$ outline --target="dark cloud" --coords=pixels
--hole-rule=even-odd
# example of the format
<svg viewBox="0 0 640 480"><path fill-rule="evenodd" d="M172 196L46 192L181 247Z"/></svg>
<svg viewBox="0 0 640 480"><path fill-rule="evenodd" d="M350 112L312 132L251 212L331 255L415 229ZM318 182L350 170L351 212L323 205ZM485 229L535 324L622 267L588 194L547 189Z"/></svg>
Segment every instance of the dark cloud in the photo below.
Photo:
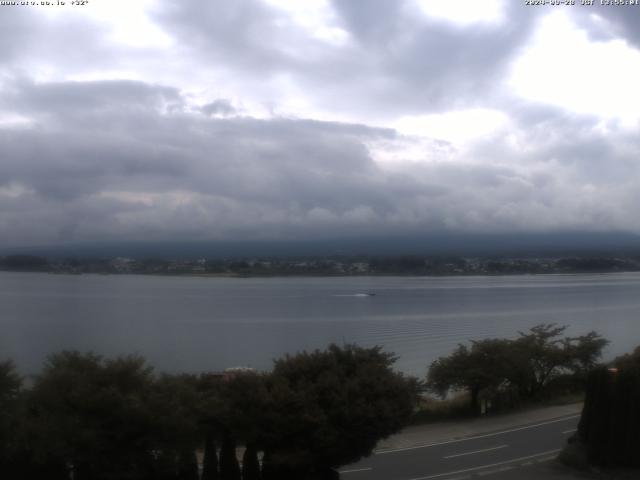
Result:
<svg viewBox="0 0 640 480"><path fill-rule="evenodd" d="M399 2L334 0L333 4L341 15L344 23L358 43L361 53L368 61L370 78L374 80L369 86L388 109L390 104L400 104L404 111L415 109L419 112L477 104L481 97L485 102L506 74L506 67L530 36L540 14L523 9L514 2L507 2L505 16L509 19L503 24L491 24L462 27L439 19L427 17L412 1ZM387 79L383 84L378 83L380 78ZM354 68L360 68L364 65L359 62Z"/></svg>
<svg viewBox="0 0 640 480"><path fill-rule="evenodd" d="M186 0L179 2L159 3L150 12L153 18L169 32L185 42L180 44L186 52L195 51L210 62L224 62L225 66L233 65L253 71L260 71L266 74L289 66L292 60L285 49L293 34L301 37L305 34L300 30L292 32L278 25L291 22L284 13L257 0L238 0L233 2L219 1L202 2L198 0Z"/></svg>
<svg viewBox="0 0 640 480"><path fill-rule="evenodd" d="M181 95L175 89L135 82L102 82L17 85L12 108L36 119L32 126L1 130L0 143L4 160L0 164L0 232L8 243L119 239L252 238L313 237L366 234L383 231L422 233L449 231L544 231L566 227L594 229L620 227L630 216L609 213L629 206L639 173L629 162L638 142L621 134L612 139L599 136L585 124L542 142L532 142L538 131L524 133L529 152L520 152L505 139L476 145L477 158L457 158L453 152L447 162L421 163L398 170L381 168L373 159L370 145L376 142L411 142L391 130L373 128L362 125L278 118L261 120L248 117L210 118L180 110L166 111L167 102L181 104ZM609 179L597 173L614 157L619 174ZM564 119L559 115L554 125L540 125L540 130L561 125ZM78 92L77 101L61 102L73 91Z"/></svg>
<svg viewBox="0 0 640 480"><path fill-rule="evenodd" d="M268 7L257 0L242 0L238 2L207 2L204 6L195 0L159 5L152 12L153 17L169 33L179 38L185 54L203 62L222 62L227 67L232 65L263 81L278 76L284 72L321 103L334 109L414 113L477 104L479 96L492 95L496 85L506 73L505 68L530 35L533 27L540 15L509 3L507 9L508 21L504 24L464 28L425 16L414 3L408 0L398 2L334 0L332 4L337 17L332 27L344 29L350 37L344 46L322 41L293 22L283 11Z"/></svg>
<svg viewBox="0 0 640 480"><path fill-rule="evenodd" d="M202 106L200 110L206 115L213 116L217 115L224 116L228 116L237 113L237 111L234 107L229 100L223 99L217 99L217 100Z"/></svg>
<svg viewBox="0 0 640 480"><path fill-rule="evenodd" d="M142 82L126 80L110 81L76 82L57 82L37 83L27 80L22 80L13 84L13 88L8 88L12 93L5 96L2 103L8 107L14 108L26 113L46 113L61 116L72 116L78 114L85 116L102 114L110 111L125 114L134 113L138 110L150 110L157 111L182 109L183 101L177 89L172 87L148 85Z"/></svg>
<svg viewBox="0 0 640 480"><path fill-rule="evenodd" d="M640 47L640 16L638 13L636 5L602 5L596 1L592 7L577 9L572 13L575 20L581 28L585 28L594 40L605 41L621 38L637 48Z"/></svg>
<svg viewBox="0 0 640 480"><path fill-rule="evenodd" d="M167 219L177 210L193 210L189 216L197 224L194 214L216 217L232 211L241 221L243 208L272 209L271 215L285 225L290 211L302 216L317 208L340 214L360 204L386 206L385 194L368 188L366 178L380 175L361 142L361 138L390 137L392 132L363 126L280 119L269 121L246 118L204 120L200 117L181 113L167 113L163 107L167 97L173 101L177 98L173 89L120 82L92 82L86 85L74 82L67 84L25 86L16 93L14 108L39 120L33 127L1 131L0 142L6 160L0 164L0 178L9 198L25 195L33 201L54 202L71 214L66 224L88 218L112 227L113 220L96 215L76 215L74 205L87 199L95 208L105 194L112 205L115 198L124 206L129 199L136 207L153 204L146 212L163 215L157 226L174 233L184 230L178 226L167 228ZM81 92L78 100L59 107L60 98L50 102L48 92L62 92L62 98L70 91ZM90 101L82 101L82 92L92 92ZM26 94L35 88L43 89L38 95ZM137 231L143 224L125 225ZM112 234L123 230L110 227Z"/></svg>
<svg viewBox="0 0 640 480"><path fill-rule="evenodd" d="M640 230L635 214L640 176L637 160L640 142L632 130L616 122L519 99L504 89L512 62L527 48L540 19L549 9L527 9L517 2L506 2L505 23L460 25L426 16L412 1L333 0L324 26L309 27L285 11L257 0L183 2L158 2L149 9L149 18L172 39L166 48L127 46L111 39L111 30L102 23L75 15L47 17L16 8L0 18L0 28L9 33L0 55L0 238L7 244L102 240L292 238L389 233L421 234L439 232L541 232L561 230ZM404 136L395 130L363 124L384 124L407 115L421 115L475 107L496 109L508 116L508 125L463 146L428 138ZM570 15L596 39L622 38L638 46L637 19L627 8L591 10L607 20L599 22L577 7ZM302 102L306 118L278 115L280 101ZM274 105L269 114L257 119L250 103ZM321 118L361 119L357 121L322 121L314 119L314 109L330 113ZM74 81L70 78L108 78L123 80Z"/></svg>

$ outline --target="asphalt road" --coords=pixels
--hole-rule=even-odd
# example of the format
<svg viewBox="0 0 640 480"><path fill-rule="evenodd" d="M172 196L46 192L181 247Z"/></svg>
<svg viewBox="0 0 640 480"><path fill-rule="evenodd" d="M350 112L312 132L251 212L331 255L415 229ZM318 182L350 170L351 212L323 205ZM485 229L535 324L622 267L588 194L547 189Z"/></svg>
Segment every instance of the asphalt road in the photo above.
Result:
<svg viewBox="0 0 640 480"><path fill-rule="evenodd" d="M379 452L357 463L341 469L341 478L345 480L457 480L474 476L506 472L515 467L548 460L555 457L577 426L579 415L570 416L465 438L421 446Z"/></svg>

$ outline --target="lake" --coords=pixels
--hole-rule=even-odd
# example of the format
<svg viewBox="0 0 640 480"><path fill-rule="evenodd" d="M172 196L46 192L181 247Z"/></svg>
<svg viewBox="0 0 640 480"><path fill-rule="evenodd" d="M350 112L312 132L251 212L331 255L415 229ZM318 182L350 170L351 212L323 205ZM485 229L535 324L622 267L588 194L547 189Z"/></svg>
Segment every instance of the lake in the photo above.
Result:
<svg viewBox="0 0 640 480"><path fill-rule="evenodd" d="M354 342L363 346L381 345L399 356L396 368L422 377L431 361L453 349L459 342L490 337L510 337L541 322L554 322L569 326L567 333L574 336L594 329L612 342L605 353L607 358L630 350L640 343L640 273L518 276L462 277L215 278L119 275L60 275L0 272L0 358L12 357L24 374L37 372L47 354L64 349L90 350L105 355L140 353L160 370L169 372L219 370L236 365L268 370L273 358L305 349L321 348L332 342Z"/></svg>

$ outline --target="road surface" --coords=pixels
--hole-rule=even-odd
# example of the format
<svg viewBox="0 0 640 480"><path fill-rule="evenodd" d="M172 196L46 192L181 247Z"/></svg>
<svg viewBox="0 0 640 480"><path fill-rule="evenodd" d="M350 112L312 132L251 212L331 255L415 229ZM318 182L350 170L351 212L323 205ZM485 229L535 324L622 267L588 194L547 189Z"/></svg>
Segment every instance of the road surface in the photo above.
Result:
<svg viewBox="0 0 640 480"><path fill-rule="evenodd" d="M537 423L519 426L500 431L486 433L466 438L452 440L425 445L376 452L371 456L356 463L341 469L341 479L348 480L458 480L508 471L519 466L549 460L555 457L575 430L579 419L579 415L570 415Z"/></svg>

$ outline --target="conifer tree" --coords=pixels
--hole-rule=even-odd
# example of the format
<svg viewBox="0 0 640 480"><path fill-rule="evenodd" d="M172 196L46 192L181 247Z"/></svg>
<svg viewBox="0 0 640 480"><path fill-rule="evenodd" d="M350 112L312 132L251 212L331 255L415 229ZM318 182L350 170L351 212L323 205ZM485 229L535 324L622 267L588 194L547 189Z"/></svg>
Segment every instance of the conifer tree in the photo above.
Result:
<svg viewBox="0 0 640 480"><path fill-rule="evenodd" d="M218 465L218 456L217 458L215 439L212 433L206 435L203 463L202 480L219 480Z"/></svg>
<svg viewBox="0 0 640 480"><path fill-rule="evenodd" d="M601 368L594 371L589 375L584 408L578 429L578 436L585 446L589 461L595 465L614 467L640 467L640 461L640 403L640 363L635 363L632 356L627 355L614 361L612 368Z"/></svg>
<svg viewBox="0 0 640 480"><path fill-rule="evenodd" d="M243 480L260 480L260 467L255 446L251 445L247 445L246 449L243 456L243 460L242 475Z"/></svg>
<svg viewBox="0 0 640 480"><path fill-rule="evenodd" d="M223 437L222 445L220 455L220 480L241 480L241 474L236 455L236 442L232 435L227 432Z"/></svg>

